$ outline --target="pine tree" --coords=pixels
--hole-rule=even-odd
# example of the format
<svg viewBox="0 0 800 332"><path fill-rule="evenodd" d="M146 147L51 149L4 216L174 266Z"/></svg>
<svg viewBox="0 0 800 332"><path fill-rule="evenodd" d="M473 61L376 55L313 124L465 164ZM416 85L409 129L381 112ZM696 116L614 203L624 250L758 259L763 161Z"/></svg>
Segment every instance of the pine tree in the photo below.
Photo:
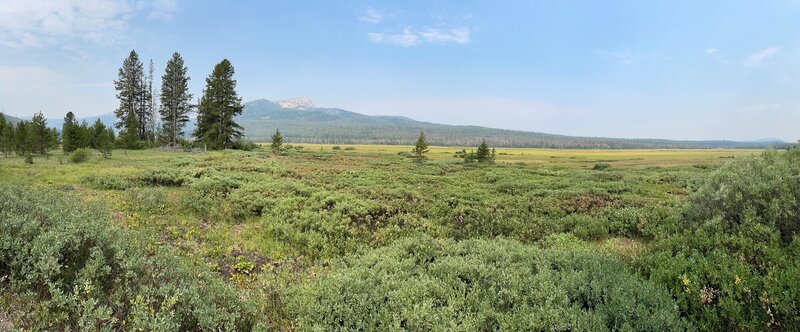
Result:
<svg viewBox="0 0 800 332"><path fill-rule="evenodd" d="M414 148L412 152L413 157L417 163L423 163L426 158L425 153L429 152L429 148L424 132L420 131L418 139Z"/></svg>
<svg viewBox="0 0 800 332"><path fill-rule="evenodd" d="M491 152L488 146L488 145L484 139L477 149L475 156L478 162L490 162L492 161Z"/></svg>
<svg viewBox="0 0 800 332"><path fill-rule="evenodd" d="M115 113L118 120L115 126L119 129L123 130L137 140L142 140L146 139L146 130L147 108L146 101L147 93L144 80L143 65L139 60L138 54L133 49L124 61L122 66L119 70L117 80L114 81L120 105ZM130 114L133 114L134 119L130 119Z"/></svg>
<svg viewBox="0 0 800 332"><path fill-rule="evenodd" d="M2 138L2 145L0 146L5 157L7 157L14 152L15 130L14 125L10 122L6 122L6 124L0 133L0 138Z"/></svg>
<svg viewBox="0 0 800 332"><path fill-rule="evenodd" d="M123 128L120 133L120 143L122 148L129 149L137 149L141 147L140 141L135 128L138 128L138 124L135 112L131 112L127 114L124 120L125 126L124 124Z"/></svg>
<svg viewBox="0 0 800 332"><path fill-rule="evenodd" d="M234 69L229 60L225 59L216 65L212 73L206 80L206 87L203 92L198 111L198 123L194 135L199 140L205 142L211 149L225 149L231 147L233 140L241 137L243 128L233 121L235 116L242 113L243 109L240 98L235 91L236 82L233 78Z"/></svg>
<svg viewBox="0 0 800 332"><path fill-rule="evenodd" d="M80 129L76 119L73 112L68 112L64 119L64 123L62 127L62 149L64 153L68 153L76 150L79 146L81 138L79 133Z"/></svg>
<svg viewBox="0 0 800 332"><path fill-rule="evenodd" d="M16 124L16 128L14 130L13 144L15 152L20 156L24 156L30 152L28 138L27 139L28 131L28 125L27 121L20 121Z"/></svg>
<svg viewBox="0 0 800 332"><path fill-rule="evenodd" d="M276 154L280 152L282 148L283 140L281 132L279 130L275 130L277 131L271 136L272 140L271 147L272 151Z"/></svg>
<svg viewBox="0 0 800 332"><path fill-rule="evenodd" d="M114 146L114 133L112 129L107 127L98 119L91 128L90 130L92 134L92 148L98 150L105 159L109 158L112 150Z"/></svg>
<svg viewBox="0 0 800 332"><path fill-rule="evenodd" d="M153 143L155 139L155 127L156 99L155 88L153 82L155 69L153 60L150 59L147 78L146 87L145 107L144 122L146 124L145 133L146 140Z"/></svg>
<svg viewBox="0 0 800 332"><path fill-rule="evenodd" d="M46 123L46 119L42 113L38 111L33 117L28 127L27 140L28 142L29 152L45 155L51 146L50 132Z"/></svg>
<svg viewBox="0 0 800 332"><path fill-rule="evenodd" d="M4 156L8 156L6 152L8 148L8 143L9 145L8 138L6 132L6 127L8 122L7 122L5 117L1 111L0 113L0 153L3 153Z"/></svg>
<svg viewBox="0 0 800 332"><path fill-rule="evenodd" d="M164 75L162 77L162 84L160 96L161 105L160 110L161 120L163 124L163 134L167 143L171 146L176 146L179 137L183 135L183 129L189 120L188 116L195 106L190 103L193 96L188 89L188 83L190 79L187 75L188 68L184 65L184 61L179 53L175 52L172 57L167 63Z"/></svg>

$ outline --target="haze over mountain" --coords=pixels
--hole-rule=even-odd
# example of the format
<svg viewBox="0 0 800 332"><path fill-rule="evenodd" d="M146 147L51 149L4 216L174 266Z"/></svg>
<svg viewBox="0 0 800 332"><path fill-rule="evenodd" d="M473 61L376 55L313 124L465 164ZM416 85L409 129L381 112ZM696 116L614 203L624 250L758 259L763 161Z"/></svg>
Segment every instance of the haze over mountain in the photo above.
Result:
<svg viewBox="0 0 800 332"><path fill-rule="evenodd" d="M613 138L573 136L492 128L477 126L450 125L419 121L404 116L381 116L367 115L338 108L317 107L307 96L276 101L260 99L244 103L244 112L235 119L244 127L247 139L262 142L268 141L277 128L283 132L285 141L290 143L377 144L409 145L414 143L420 131L424 131L430 144L448 146L475 146L484 138L493 146L504 147L577 148L619 149L634 148L762 148L784 146L784 142L777 139L762 139L742 142L723 140L691 141L644 138ZM111 113L77 119L91 124L99 118L106 126L113 126L117 118ZM60 130L63 124L63 118L48 119L49 125ZM185 136L190 136L195 127L193 117L184 130Z"/></svg>

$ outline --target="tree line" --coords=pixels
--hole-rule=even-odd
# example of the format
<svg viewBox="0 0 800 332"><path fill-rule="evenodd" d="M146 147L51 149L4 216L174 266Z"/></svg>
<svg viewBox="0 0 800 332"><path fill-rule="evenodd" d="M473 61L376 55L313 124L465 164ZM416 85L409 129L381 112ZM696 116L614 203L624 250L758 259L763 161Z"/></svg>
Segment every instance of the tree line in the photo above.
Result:
<svg viewBox="0 0 800 332"><path fill-rule="evenodd" d="M189 91L190 78L187 73L188 69L181 55L175 52L167 63L163 77L157 106L153 84L153 63L151 59L147 76L136 51L132 50L121 66L115 84L119 105L114 113L117 118L115 127L120 130L120 147L132 149L158 145L177 146L185 137L184 131L191 112L197 111L197 128L191 135L200 144L212 149L222 149L235 147L235 142L243 137L243 128L233 120L236 116L242 113L244 106L236 91L236 81L233 77L235 69L229 60L224 59L214 67L213 71L206 79L206 85L198 104L192 104L193 95Z"/></svg>

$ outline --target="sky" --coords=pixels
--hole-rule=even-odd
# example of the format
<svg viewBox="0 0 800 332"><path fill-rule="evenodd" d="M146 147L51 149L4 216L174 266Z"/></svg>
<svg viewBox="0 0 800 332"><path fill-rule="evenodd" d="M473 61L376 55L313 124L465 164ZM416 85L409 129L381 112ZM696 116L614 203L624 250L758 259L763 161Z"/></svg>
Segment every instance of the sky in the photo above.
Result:
<svg viewBox="0 0 800 332"><path fill-rule="evenodd" d="M239 94L246 101L264 98L272 101L305 95L319 106L340 108L372 115L399 115L430 122L484 126L571 135L638 138L750 140L772 138L794 141L800 139L800 1L612 1L312 1L100 0L0 0L0 112L27 117L38 111L57 119L70 110L82 117L112 112L118 105L112 83L124 58L134 48L142 59L155 61L156 85L172 52L180 52L189 69L191 91L198 97L214 65L226 57L234 64Z"/></svg>

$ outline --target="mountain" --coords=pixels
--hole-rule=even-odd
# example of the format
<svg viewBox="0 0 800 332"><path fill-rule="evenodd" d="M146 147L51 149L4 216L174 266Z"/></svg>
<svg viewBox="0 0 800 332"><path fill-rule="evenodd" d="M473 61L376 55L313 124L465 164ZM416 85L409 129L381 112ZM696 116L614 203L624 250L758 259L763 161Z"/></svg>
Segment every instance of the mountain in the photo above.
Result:
<svg viewBox="0 0 800 332"><path fill-rule="evenodd" d="M7 121L11 123L17 124L16 123L22 120L20 119L9 115L3 114L2 115L6 120Z"/></svg>
<svg viewBox="0 0 800 332"><path fill-rule="evenodd" d="M92 116L80 118L76 118L78 122L86 121L90 126L99 118L103 124L108 127L112 127L116 121L116 116L112 113L107 113L100 115L96 116ZM56 128L60 131L62 129L64 122L64 118L57 118L53 119L47 119L48 126Z"/></svg>
<svg viewBox="0 0 800 332"><path fill-rule="evenodd" d="M741 142L719 140L707 141L682 141L659 139L633 139L569 136L512 130L498 129L476 126L457 126L418 121L403 116L370 116L341 109L316 107L308 98L299 97L287 100L274 102L262 99L246 103L243 114L237 117L237 122L244 127L247 138L256 141L268 141L277 128L283 133L284 142L303 143L352 144L414 144L420 131L424 131L430 145L459 146L476 146L484 137L492 146L505 147L576 148L620 149L631 148L761 148L786 145L781 142L772 140Z"/></svg>
<svg viewBox="0 0 800 332"><path fill-rule="evenodd" d="M660 139L636 139L570 136L472 126L447 125L418 121L402 116L371 116L336 108L317 107L309 98L299 97L275 102L261 99L245 103L243 113L235 119L245 130L246 138L254 141L267 142L276 129L280 129L287 143L368 144L414 145L420 131L424 131L429 144L444 146L477 146L483 138L492 146L585 149L686 148L753 148L784 147L788 144L776 139L766 139L742 142L720 140L698 141L684 141ZM90 124L99 119L107 126L113 126L116 120L112 112L103 115L79 118L79 122L85 120ZM194 131L196 118L192 118L183 131L187 137ZM49 126L61 129L63 125L63 118L48 119Z"/></svg>

